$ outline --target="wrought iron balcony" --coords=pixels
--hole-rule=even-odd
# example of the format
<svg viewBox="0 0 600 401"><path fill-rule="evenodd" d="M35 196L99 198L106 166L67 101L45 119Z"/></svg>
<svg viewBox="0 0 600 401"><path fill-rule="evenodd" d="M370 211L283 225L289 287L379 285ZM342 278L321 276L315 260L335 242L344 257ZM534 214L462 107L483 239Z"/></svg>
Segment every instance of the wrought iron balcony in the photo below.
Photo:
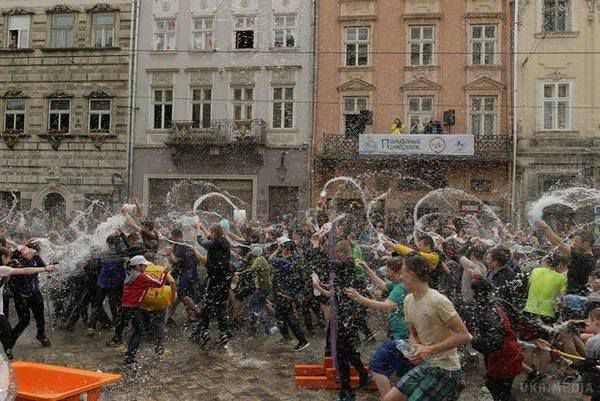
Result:
<svg viewBox="0 0 600 401"><path fill-rule="evenodd" d="M265 132L266 122L260 119L255 119L251 120L211 120L210 127L202 128L195 128L192 121L174 121L171 132L167 141L165 142L168 146L189 145L225 146L246 145L257 145L264 144L265 140Z"/></svg>
<svg viewBox="0 0 600 401"><path fill-rule="evenodd" d="M337 134L323 133L321 150L318 157L322 159L356 159L367 158L371 159L375 158L386 159L402 158L409 159L419 158L457 160L466 160L509 161L512 155L512 137L506 135L480 136L475 136L474 145L474 156L424 155L361 155L359 152L359 142L358 138L348 138L343 135ZM411 135L406 134L407 138Z"/></svg>

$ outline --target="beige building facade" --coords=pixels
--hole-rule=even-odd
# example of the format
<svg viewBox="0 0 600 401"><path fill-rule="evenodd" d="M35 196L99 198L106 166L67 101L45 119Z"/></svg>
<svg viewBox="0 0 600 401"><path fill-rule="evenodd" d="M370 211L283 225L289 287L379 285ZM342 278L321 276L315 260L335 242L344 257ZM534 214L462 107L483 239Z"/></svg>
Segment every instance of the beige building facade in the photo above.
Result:
<svg viewBox="0 0 600 401"><path fill-rule="evenodd" d="M508 214L510 183L511 138L512 60L510 56L512 13L509 1L491 0L432 0L428 1L412 0L392 1L359 0L353 1L318 1L315 131L313 139L313 198L317 199L324 184L332 177L350 175L359 177L362 183L376 194L390 189L393 193L386 198L385 211L400 212L412 209L418 200L434 188L453 187L478 197L503 215ZM389 134L394 119L400 119L405 127L401 134L404 141L411 141L418 134L429 133L422 128L431 122L439 122L437 133L440 141L450 141L453 134L463 134L475 143L473 155L463 157L421 154L376 156L361 154L359 147L360 137L365 134ZM453 115L450 125L444 115Z"/></svg>
<svg viewBox="0 0 600 401"><path fill-rule="evenodd" d="M16 196L24 210L35 209L67 216L74 210L81 209L94 200L99 200L109 205L120 202L126 176L129 90L130 30L132 22L131 3L127 0L104 2L92 0L63 1L41 0L26 2L15 0L3 0L0 4L0 136L0 161L3 171L0 180L1 199L6 205Z"/></svg>
<svg viewBox="0 0 600 401"><path fill-rule="evenodd" d="M527 0L521 2L519 13L521 22L518 33L517 107L516 118L518 125L518 164L517 175L519 207L522 216L528 203L537 199L544 193L554 188L584 184L596 187L599 182L600 128L600 0Z"/></svg>

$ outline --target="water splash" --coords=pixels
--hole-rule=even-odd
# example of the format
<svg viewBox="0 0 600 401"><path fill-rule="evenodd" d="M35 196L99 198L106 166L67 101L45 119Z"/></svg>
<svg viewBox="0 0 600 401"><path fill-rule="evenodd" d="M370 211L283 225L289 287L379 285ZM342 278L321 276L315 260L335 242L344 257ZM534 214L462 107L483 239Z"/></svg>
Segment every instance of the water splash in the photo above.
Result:
<svg viewBox="0 0 600 401"><path fill-rule="evenodd" d="M544 194L541 198L529 204L527 213L528 221L531 227L535 227L535 221L542 219L545 209L551 206L559 205L576 213L582 209L588 207L600 206L600 190L582 187L576 187L564 189L554 190ZM590 219L593 217L590 213Z"/></svg>
<svg viewBox="0 0 600 401"><path fill-rule="evenodd" d="M210 193L203 195L197 199L194 203L193 208L193 213L195 214L198 208L207 200L214 197L215 198L220 198L224 200L232 207L234 211L239 209L228 197L223 194L219 192L210 192Z"/></svg>

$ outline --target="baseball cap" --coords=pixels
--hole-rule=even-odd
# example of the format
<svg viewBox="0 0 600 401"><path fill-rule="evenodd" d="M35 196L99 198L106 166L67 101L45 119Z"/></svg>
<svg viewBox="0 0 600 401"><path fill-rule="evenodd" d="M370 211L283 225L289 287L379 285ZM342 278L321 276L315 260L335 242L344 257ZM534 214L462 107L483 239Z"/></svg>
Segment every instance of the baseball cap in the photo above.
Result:
<svg viewBox="0 0 600 401"><path fill-rule="evenodd" d="M149 265L153 264L147 260L143 255L137 255L139 256L135 256L130 259L129 264L130 266Z"/></svg>

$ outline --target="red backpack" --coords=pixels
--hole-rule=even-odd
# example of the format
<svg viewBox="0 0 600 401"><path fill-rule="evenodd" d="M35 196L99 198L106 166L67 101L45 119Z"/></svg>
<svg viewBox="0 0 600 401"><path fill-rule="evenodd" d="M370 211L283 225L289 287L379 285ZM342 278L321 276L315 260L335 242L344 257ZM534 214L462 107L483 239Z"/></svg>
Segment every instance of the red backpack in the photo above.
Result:
<svg viewBox="0 0 600 401"><path fill-rule="evenodd" d="M504 379L513 378L519 375L522 369L522 363L524 359L522 349L517 339L517 336L511 325L510 320L506 312L501 306L497 305L496 309L501 318L505 334L505 338L503 343L499 349L487 356L487 373L491 378Z"/></svg>

